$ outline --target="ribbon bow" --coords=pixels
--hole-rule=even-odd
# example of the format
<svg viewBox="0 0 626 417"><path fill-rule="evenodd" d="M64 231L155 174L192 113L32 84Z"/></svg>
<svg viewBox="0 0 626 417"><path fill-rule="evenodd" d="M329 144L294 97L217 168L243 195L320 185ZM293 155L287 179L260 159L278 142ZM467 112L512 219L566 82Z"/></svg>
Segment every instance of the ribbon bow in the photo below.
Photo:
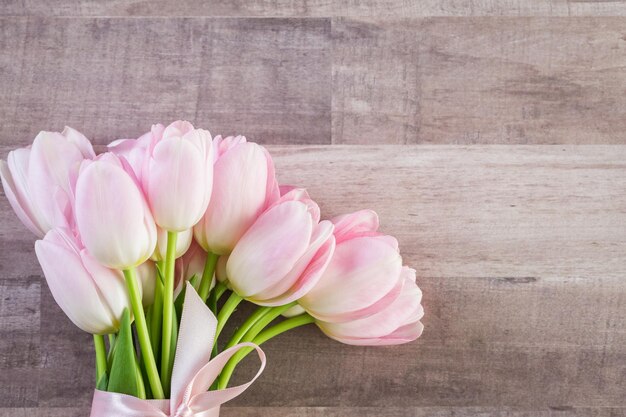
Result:
<svg viewBox="0 0 626 417"><path fill-rule="evenodd" d="M249 343L241 343L226 350L210 360L217 324L215 316L202 301L192 285L187 285L171 382L171 400L144 400L124 394L95 390L92 404L91 417L218 417L220 405L236 397L246 390L262 374L266 361L264 353L257 345ZM215 391L207 391L227 362L237 351L245 347L253 347L258 353L261 363L259 370L252 380L242 385Z"/></svg>

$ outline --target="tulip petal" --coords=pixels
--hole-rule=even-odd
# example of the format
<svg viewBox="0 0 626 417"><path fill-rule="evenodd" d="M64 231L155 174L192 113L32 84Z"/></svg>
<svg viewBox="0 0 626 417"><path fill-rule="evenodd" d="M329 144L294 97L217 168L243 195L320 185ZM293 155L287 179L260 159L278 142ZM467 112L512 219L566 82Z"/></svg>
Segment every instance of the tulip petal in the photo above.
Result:
<svg viewBox="0 0 626 417"><path fill-rule="evenodd" d="M59 133L53 132L40 132L34 140L31 150L28 168L28 183L32 199L50 226L68 227L68 220L63 218L67 207L58 207L59 197L57 193L63 193L69 197L72 194L70 172L83 161L84 157L79 148Z"/></svg>
<svg viewBox="0 0 626 417"><path fill-rule="evenodd" d="M33 207L33 203L28 194L27 182L26 182L24 169L27 169L29 149L18 149L9 153L9 164L4 161L0 161L0 176L5 194L10 204L20 221L33 233L38 237L42 238L48 228L47 224L44 219L40 218L35 207ZM12 164L12 160L23 160L23 156L26 158L25 165L21 162ZM14 170L10 169L11 164L15 167Z"/></svg>
<svg viewBox="0 0 626 417"><path fill-rule="evenodd" d="M143 263L153 252L156 242L156 228L144 199L131 176L119 166L100 160L83 165L76 186L76 215L77 225L86 248L101 263L111 268L124 269Z"/></svg>
<svg viewBox="0 0 626 417"><path fill-rule="evenodd" d="M313 316L324 321L333 322L352 320L366 316L383 308L397 298L402 285L402 278L400 273L402 269L401 258L398 252L389 246L387 242L379 237L361 237L345 241L337 245L332 259L324 274L315 287L300 300L301 305Z"/></svg>
<svg viewBox="0 0 626 417"><path fill-rule="evenodd" d="M97 334L102 334L114 332L116 327L109 312L100 301L100 296L91 278L83 266L78 255L74 250L47 239L37 241L35 245L35 251L54 299L74 324L86 332ZM48 233L58 233L56 228Z"/></svg>
<svg viewBox="0 0 626 417"><path fill-rule="evenodd" d="M267 160L261 147L253 143L245 143L230 150L220 157L214 165L214 177L212 197L204 217L196 227L195 233L198 241L205 249L217 254L225 254L230 252L243 235L266 208L266 191L268 180Z"/></svg>
<svg viewBox="0 0 626 417"><path fill-rule="evenodd" d="M127 293L125 281L123 274L119 271L108 268L99 263L84 249L80 251L80 258L85 269L92 279L99 294L103 306L107 308L111 317L121 318L124 308L130 308L130 300ZM115 321L115 328L119 327L119 321Z"/></svg>
<svg viewBox="0 0 626 417"><path fill-rule="evenodd" d="M423 315L423 309L420 303L422 295L421 290L417 286L406 273L402 275L404 280L401 294L390 304L385 308L374 314L364 318L341 323L329 323L321 322L317 324L325 333L334 337L349 338L361 338L372 339L385 337L405 325L420 320Z"/></svg>
<svg viewBox="0 0 626 417"><path fill-rule="evenodd" d="M157 143L148 162L149 175L143 175L144 186L155 220L159 226L167 230L180 231L191 228L199 221L206 210L211 192L212 184L212 169L208 171L204 153L205 149L199 149L194 142L178 137L164 138Z"/></svg>
<svg viewBox="0 0 626 417"><path fill-rule="evenodd" d="M287 304L298 299L308 292L318 282L330 261L335 247L335 242L333 234L333 226L331 222L327 221L322 221L315 228L311 244L307 250L294 266L288 275L287 275L275 285L261 294L251 297L251 300L260 305L269 306L275 306Z"/></svg>
<svg viewBox="0 0 626 417"><path fill-rule="evenodd" d="M335 226L335 237L338 244L348 239L365 236L375 236L380 234L377 232L379 225L379 221L377 213L371 210L361 210L356 212L336 217L331 220Z"/></svg>
<svg viewBox="0 0 626 417"><path fill-rule="evenodd" d="M285 277L308 248L313 225L307 205L297 201L289 201L279 205L275 205L263 214L251 227L238 242L230 256L227 265L227 274L233 289L243 297L249 297L258 294L275 285Z"/></svg>
<svg viewBox="0 0 626 417"><path fill-rule="evenodd" d="M95 152L91 143L82 133L66 125L61 134L67 139L67 141L75 145L80 151L84 158L88 159L92 159L96 157Z"/></svg>

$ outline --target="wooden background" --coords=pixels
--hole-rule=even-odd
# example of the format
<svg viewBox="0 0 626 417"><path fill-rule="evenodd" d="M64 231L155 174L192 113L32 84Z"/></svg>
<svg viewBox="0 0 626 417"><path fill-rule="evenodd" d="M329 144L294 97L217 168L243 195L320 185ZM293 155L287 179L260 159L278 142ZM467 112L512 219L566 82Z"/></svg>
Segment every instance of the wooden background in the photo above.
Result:
<svg viewBox="0 0 626 417"><path fill-rule="evenodd" d="M266 344L270 367L255 386L223 408L223 416L436 417L613 417L626 415L626 21L626 2L573 0L280 0L182 1L150 0L0 0L0 156L29 143L39 130L61 130L66 123L82 131L100 145L119 137L137 137L154 122L187 119L218 134L242 133L271 147L282 182L307 186L327 217L369 206L381 214L383 230L398 237L406 263L417 269L426 311L424 336L415 343L393 348L346 347L326 338L314 327L300 329ZM33 239L0 197L0 416L87 416L93 387L93 355L90 337L72 326L53 301L34 255ZM257 364L250 360L241 373L251 372Z"/></svg>

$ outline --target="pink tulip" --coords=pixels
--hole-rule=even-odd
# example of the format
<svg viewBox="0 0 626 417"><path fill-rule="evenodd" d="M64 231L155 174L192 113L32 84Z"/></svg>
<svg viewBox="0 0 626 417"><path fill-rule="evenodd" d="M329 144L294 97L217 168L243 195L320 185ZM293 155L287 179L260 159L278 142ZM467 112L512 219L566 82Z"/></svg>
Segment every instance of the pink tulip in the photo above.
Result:
<svg viewBox="0 0 626 417"><path fill-rule="evenodd" d="M89 141L81 133L67 126L62 133L52 132L40 132L34 140L32 147L18 149L9 153L7 162L0 161L0 174L4 190L12 207L23 224L36 235L41 238L53 227L71 227L73 222L72 205L73 196L71 183L81 162L87 158L94 158L95 154Z"/></svg>
<svg viewBox="0 0 626 417"><path fill-rule="evenodd" d="M175 258L179 258L185 254L191 245L193 238L193 234L192 229L188 229L177 234ZM160 261L165 260L167 248L167 231L157 226L157 245L151 259L154 261Z"/></svg>
<svg viewBox="0 0 626 417"><path fill-rule="evenodd" d="M425 312L420 304L422 296L421 291L415 282L415 270L403 266L401 274L403 278L403 285L401 293L390 305L378 312L365 318L339 323L331 323L320 321L316 322L321 330L330 337L343 343L354 345L390 345L406 343L417 339L423 331L423 326L420 320Z"/></svg>
<svg viewBox="0 0 626 417"><path fill-rule="evenodd" d="M35 250L53 297L57 303L75 325L87 332L94 334L105 334L117 332L124 308L130 308L130 302L127 295L125 283L121 272L104 267L88 254L81 244L68 229L57 228L48 232L43 240L38 240L35 245Z"/></svg>
<svg viewBox="0 0 626 417"><path fill-rule="evenodd" d="M318 283L303 297L299 300L299 304L310 314L320 320L328 322L340 322L356 320L367 317L380 311L389 306L400 294L404 281L402 271L402 260L399 253L396 239L378 233L378 219L375 212L368 210L358 212L332 219L335 226L336 249L328 266Z"/></svg>
<svg viewBox="0 0 626 417"><path fill-rule="evenodd" d="M213 150L210 133L206 130L196 129L188 122L177 121L165 128L161 135L154 134L143 167L141 178L144 190L156 223L165 230L179 232L191 228L201 219L207 208L211 194L213 177Z"/></svg>
<svg viewBox="0 0 626 417"><path fill-rule="evenodd" d="M240 296L260 305L271 306L282 305L298 299L314 286L327 266L334 249L333 225L328 221L319 222L319 207L312 201L304 190L293 190L262 214L238 242L228 259L226 270L230 285Z"/></svg>
<svg viewBox="0 0 626 417"><path fill-rule="evenodd" d="M76 185L75 213L77 226L86 248L103 265L118 269L127 269L141 264L152 255L156 246L157 236L156 227L148 206L129 166L112 153L101 154L95 161L86 161L82 164Z"/></svg>
<svg viewBox="0 0 626 417"><path fill-rule="evenodd" d="M237 242L262 212L279 198L278 185L275 178L273 162L268 152L256 143L246 142L246 138L242 136L223 138L219 136L213 141L218 156L214 166L214 173L212 197L206 212L201 220L194 228L194 235L201 246L206 250L216 254L226 254L231 252Z"/></svg>

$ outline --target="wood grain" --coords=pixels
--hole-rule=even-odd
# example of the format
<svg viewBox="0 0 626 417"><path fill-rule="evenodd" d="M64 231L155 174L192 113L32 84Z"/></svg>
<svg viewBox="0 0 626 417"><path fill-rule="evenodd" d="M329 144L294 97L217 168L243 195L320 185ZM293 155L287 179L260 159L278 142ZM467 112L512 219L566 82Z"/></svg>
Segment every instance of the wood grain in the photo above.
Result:
<svg viewBox="0 0 626 417"><path fill-rule="evenodd" d="M39 130L60 130L67 124L81 131L98 143L118 137L135 137L150 129L151 123L187 119L201 126L210 127L213 134L243 134L266 143L330 143L330 76L330 19L126 19L0 18L0 117L3 121L0 132L3 144L21 144L31 141Z"/></svg>
<svg viewBox="0 0 626 417"><path fill-rule="evenodd" d="M235 0L226 2L217 0L181 0L174 2L166 0L107 0L103 1L87 0L60 0L42 2L37 0L4 0L0 11L1 15L78 16L269 16L291 17L314 16L349 16L368 17L391 16L401 17L408 16L575 16L626 15L626 5L624 1L616 0L605 1L589 0L439 0L343 0L339 1L325 0Z"/></svg>
<svg viewBox="0 0 626 417"><path fill-rule="evenodd" d="M424 292L426 333L416 343L388 348L370 348L342 345L323 336L314 326L299 329L265 344L269 366L257 384L225 408L224 415L366 416L370 415L407 416L622 416L626 405L626 287L623 280L626 271L626 197L622 186L626 181L626 146L420 146L319 146L271 147L281 182L306 186L321 205L325 218L369 206L379 212L383 231L398 237L405 262L418 270L418 281ZM71 410L55 410L70 403L78 405L75 416L87 411L93 385L93 359L89 337L73 327L54 303L44 284L17 289L0 312L3 316L21 299L41 296L41 365L25 354L23 368L10 367L2 375L1 407L41 407L41 415L73 415ZM32 240L25 232L1 235L0 265L8 264L17 252L7 239ZM258 365L249 359L236 377L242 379ZM29 271L36 261L31 253L19 259ZM15 215L4 209L0 213L1 225ZM5 285L19 288L20 278L8 277ZM251 306L245 306L235 314L244 316ZM29 340L13 342L28 347Z"/></svg>
<svg viewBox="0 0 626 417"><path fill-rule="evenodd" d="M410 143L464 144L482 143L541 144L575 143L579 144L626 143L623 133L626 128L626 36L624 18L478 18L378 19L333 18L333 90L332 103L333 143L355 144Z"/></svg>

